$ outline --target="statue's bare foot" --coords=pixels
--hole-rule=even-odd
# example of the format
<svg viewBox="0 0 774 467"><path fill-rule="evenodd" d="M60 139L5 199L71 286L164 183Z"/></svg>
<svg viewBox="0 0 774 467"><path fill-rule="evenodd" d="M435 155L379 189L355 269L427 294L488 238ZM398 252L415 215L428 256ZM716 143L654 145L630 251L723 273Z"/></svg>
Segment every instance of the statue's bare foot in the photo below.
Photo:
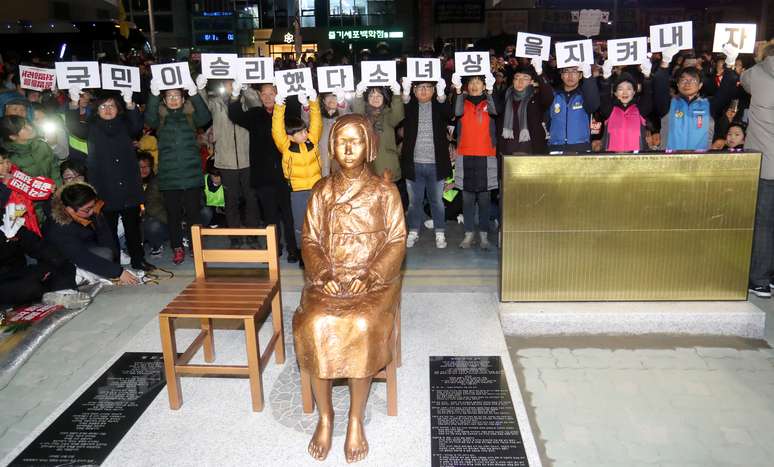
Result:
<svg viewBox="0 0 774 467"><path fill-rule="evenodd" d="M320 415L316 429L308 446L308 453L314 458L321 461L325 459L331 447L333 426L333 421L332 417Z"/></svg>
<svg viewBox="0 0 774 467"><path fill-rule="evenodd" d="M347 432L344 448L347 463L357 462L366 458L369 449L362 422L359 418L353 417L349 417Z"/></svg>

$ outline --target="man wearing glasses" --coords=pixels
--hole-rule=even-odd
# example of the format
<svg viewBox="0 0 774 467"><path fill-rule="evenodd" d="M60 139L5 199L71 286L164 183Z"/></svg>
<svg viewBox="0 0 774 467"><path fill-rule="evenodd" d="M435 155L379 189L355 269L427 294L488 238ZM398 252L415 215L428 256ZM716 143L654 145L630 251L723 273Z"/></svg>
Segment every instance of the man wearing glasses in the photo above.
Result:
<svg viewBox="0 0 774 467"><path fill-rule="evenodd" d="M578 67L568 67L561 70L561 84L558 89L554 89L554 98L549 111L549 152L587 152L591 150L590 133L591 114L597 110L600 104L600 99L597 81L592 75L591 65L585 64Z"/></svg>
<svg viewBox="0 0 774 467"><path fill-rule="evenodd" d="M738 77L734 71L729 69L719 88L713 97L709 98L702 97L700 93L703 86L700 71L692 66L681 68L677 76L677 95L671 97L669 86L669 65L677 50L671 49L662 52L663 59L653 79L654 98L655 106L661 120L661 139L663 149L670 151L704 151L709 149L712 143L715 123L714 119L727 108L737 91Z"/></svg>

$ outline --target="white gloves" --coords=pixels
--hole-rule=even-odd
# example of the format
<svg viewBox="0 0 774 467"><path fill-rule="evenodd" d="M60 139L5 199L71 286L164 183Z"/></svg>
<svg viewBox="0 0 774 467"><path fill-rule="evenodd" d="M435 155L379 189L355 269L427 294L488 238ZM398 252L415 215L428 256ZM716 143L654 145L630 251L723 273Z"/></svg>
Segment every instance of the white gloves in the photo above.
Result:
<svg viewBox="0 0 774 467"><path fill-rule="evenodd" d="M339 88L334 91L334 94L336 98L337 104L341 104L345 102L346 98L345 91L341 88Z"/></svg>
<svg viewBox="0 0 774 467"><path fill-rule="evenodd" d="M286 96L283 94L278 92L275 97L275 104L284 106L285 104Z"/></svg>
<svg viewBox="0 0 774 467"><path fill-rule="evenodd" d="M532 65L537 75L540 76L543 72L543 61L539 59L532 59Z"/></svg>
<svg viewBox="0 0 774 467"><path fill-rule="evenodd" d="M674 57L681 50L676 46L671 46L661 51L662 55L662 67L667 68L672 61Z"/></svg>
<svg viewBox="0 0 774 467"><path fill-rule="evenodd" d="M390 89L393 95L397 95L401 93L401 88L397 81L394 81L390 83Z"/></svg>
<svg viewBox="0 0 774 467"><path fill-rule="evenodd" d="M306 94L306 96L308 99L308 101L316 101L318 100L318 96L317 92L314 88L310 87Z"/></svg>
<svg viewBox="0 0 774 467"><path fill-rule="evenodd" d="M68 91L69 97L72 102L77 103L78 103L80 99L80 95L82 91L82 88L78 87L71 87Z"/></svg>
<svg viewBox="0 0 774 467"><path fill-rule="evenodd" d="M307 108L309 104L309 96L305 93L301 92L303 93L298 94L297 96L299 103L303 106L301 107Z"/></svg>
<svg viewBox="0 0 774 467"><path fill-rule="evenodd" d="M496 80L494 76L491 72L488 72L485 76L485 88L487 92L491 93Z"/></svg>
<svg viewBox="0 0 774 467"><path fill-rule="evenodd" d="M232 88L231 95L234 99L239 97L241 92L246 88L246 85L244 85L236 79L232 81Z"/></svg>
<svg viewBox="0 0 774 467"><path fill-rule="evenodd" d="M367 85L364 81L362 81L357 84L355 92L355 96L359 98L363 97L364 94L368 86Z"/></svg>
<svg viewBox="0 0 774 467"><path fill-rule="evenodd" d="M199 90L203 89L206 87L208 80L204 75L201 74L197 76L196 81L196 85Z"/></svg>
<svg viewBox="0 0 774 467"><path fill-rule="evenodd" d="M726 57L725 63L727 68L734 68L736 60L739 54L740 49L729 43L722 46L722 50Z"/></svg>
<svg viewBox="0 0 774 467"><path fill-rule="evenodd" d="M592 73L591 64L586 63L579 65L579 68L583 75L583 78L588 79L592 77Z"/></svg>
<svg viewBox="0 0 774 467"><path fill-rule="evenodd" d="M198 88L196 84L192 82L190 84L189 82L189 87L185 88L189 96L192 97L198 94Z"/></svg>
<svg viewBox="0 0 774 467"><path fill-rule="evenodd" d="M649 78L651 74L652 68L652 62L651 62L649 57L646 57L643 61L641 65L641 70L645 78Z"/></svg>
<svg viewBox="0 0 774 467"><path fill-rule="evenodd" d="M437 81L436 88L437 100L441 103L445 102L446 98L445 90L447 85L446 81L442 78L441 78Z"/></svg>
<svg viewBox="0 0 774 467"><path fill-rule="evenodd" d="M25 211L24 206L19 206L21 215L17 217L17 213L16 211L17 205L14 203L7 203L6 206L2 224L0 227L0 231L4 233L7 239L14 238L20 229L24 224L26 220L22 215Z"/></svg>
<svg viewBox="0 0 774 467"><path fill-rule="evenodd" d="M128 109L129 108L133 108L133 101L132 103L133 91L130 89L122 89L121 94L125 103Z"/></svg>
<svg viewBox="0 0 774 467"><path fill-rule="evenodd" d="M410 96L411 90L411 86L412 84L408 77L403 77L402 80L402 94L405 96Z"/></svg>
<svg viewBox="0 0 774 467"><path fill-rule="evenodd" d="M605 60L605 61L602 66L602 68L603 78L607 80L608 79L612 76L612 72L613 66L610 60Z"/></svg>
<svg viewBox="0 0 774 467"><path fill-rule="evenodd" d="M454 88L456 93L459 94L462 92L462 82L461 77L456 71L452 76L451 81L452 85Z"/></svg>
<svg viewBox="0 0 774 467"><path fill-rule="evenodd" d="M158 80L154 78L154 79L151 80L150 85L150 90L151 94L155 96L159 96L160 94L159 84Z"/></svg>

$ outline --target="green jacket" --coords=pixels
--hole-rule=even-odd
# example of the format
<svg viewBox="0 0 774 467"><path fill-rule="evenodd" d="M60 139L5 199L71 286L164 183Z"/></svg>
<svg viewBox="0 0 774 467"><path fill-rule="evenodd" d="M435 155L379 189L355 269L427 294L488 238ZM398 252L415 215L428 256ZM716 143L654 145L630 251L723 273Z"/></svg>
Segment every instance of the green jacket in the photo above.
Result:
<svg viewBox="0 0 774 467"><path fill-rule="evenodd" d="M59 161L54 155L49 145L41 139L37 138L25 144L11 143L6 145L11 161L23 172L31 177L42 176L53 179L57 186L62 186L62 180L59 168Z"/></svg>
<svg viewBox="0 0 774 467"><path fill-rule="evenodd" d="M158 147L159 155L157 176L160 190L164 191L197 188L203 187L202 166L199 146L196 140L196 129L205 126L211 119L210 111L198 94L188 98L186 103L181 109L171 110L161 103L159 96L149 95L145 113L145 121L148 126L157 130Z"/></svg>
<svg viewBox="0 0 774 467"><path fill-rule="evenodd" d="M157 177L154 173L142 181L143 188L143 192L145 199L144 208L145 206L145 216L152 217L165 224L167 223L167 214L164 205L163 198L159 190Z"/></svg>
<svg viewBox="0 0 774 467"><path fill-rule="evenodd" d="M389 107L385 107L375 123L375 129L378 134L379 143L378 154L372 165L373 170L377 175L381 176L386 169L392 170L392 182L400 180L402 178L398 152L395 136L395 129L404 118L404 105L401 99L400 95L393 95ZM366 115L366 103L363 97L356 97L353 102L352 107L353 113Z"/></svg>

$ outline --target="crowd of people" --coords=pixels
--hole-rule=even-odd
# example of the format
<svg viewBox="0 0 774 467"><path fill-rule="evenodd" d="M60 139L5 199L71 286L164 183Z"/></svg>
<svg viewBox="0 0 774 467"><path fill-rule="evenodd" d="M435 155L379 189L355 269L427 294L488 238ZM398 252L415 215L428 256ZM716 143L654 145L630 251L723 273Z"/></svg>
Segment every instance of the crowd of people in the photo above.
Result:
<svg viewBox="0 0 774 467"><path fill-rule="evenodd" d="M248 85L198 76L188 89L163 89L150 76L147 62L142 62L143 93L81 89L34 91L20 88L16 65L4 62L0 108L0 213L23 194L10 183L16 172L45 181L56 187L49 199L30 202L21 228L0 232L0 304L13 305L37 299L44 291L75 287L80 271L123 284L137 284L137 270L154 270L153 260L169 253L175 265L186 261L190 225L250 227L274 224L281 228L280 255L304 268L300 252L303 218L313 185L339 168L328 156L330 130L337 118L348 113L364 114L378 136L371 170L399 188L408 223L407 247L414 248L423 230L433 231L436 248L447 248L446 223L461 221L465 232L459 248L493 249L499 223L497 208L502 156L525 154L571 155L581 153L663 151L755 150L764 152L749 290L767 298L774 265L774 98L774 42L764 47L757 63L752 57L670 50L653 54L636 66L612 66L601 53L595 64L558 69L554 60L543 63L515 56L515 45L491 55L490 69L479 77L456 74L452 54L441 54L443 76L437 81L391 83L384 87L358 85L354 93L282 95L273 84ZM325 53L298 61L276 62L277 68L329 65L342 62ZM231 247L254 246L234 237ZM384 51L360 59L385 59ZM433 51L421 51L418 56L433 56Z"/></svg>

